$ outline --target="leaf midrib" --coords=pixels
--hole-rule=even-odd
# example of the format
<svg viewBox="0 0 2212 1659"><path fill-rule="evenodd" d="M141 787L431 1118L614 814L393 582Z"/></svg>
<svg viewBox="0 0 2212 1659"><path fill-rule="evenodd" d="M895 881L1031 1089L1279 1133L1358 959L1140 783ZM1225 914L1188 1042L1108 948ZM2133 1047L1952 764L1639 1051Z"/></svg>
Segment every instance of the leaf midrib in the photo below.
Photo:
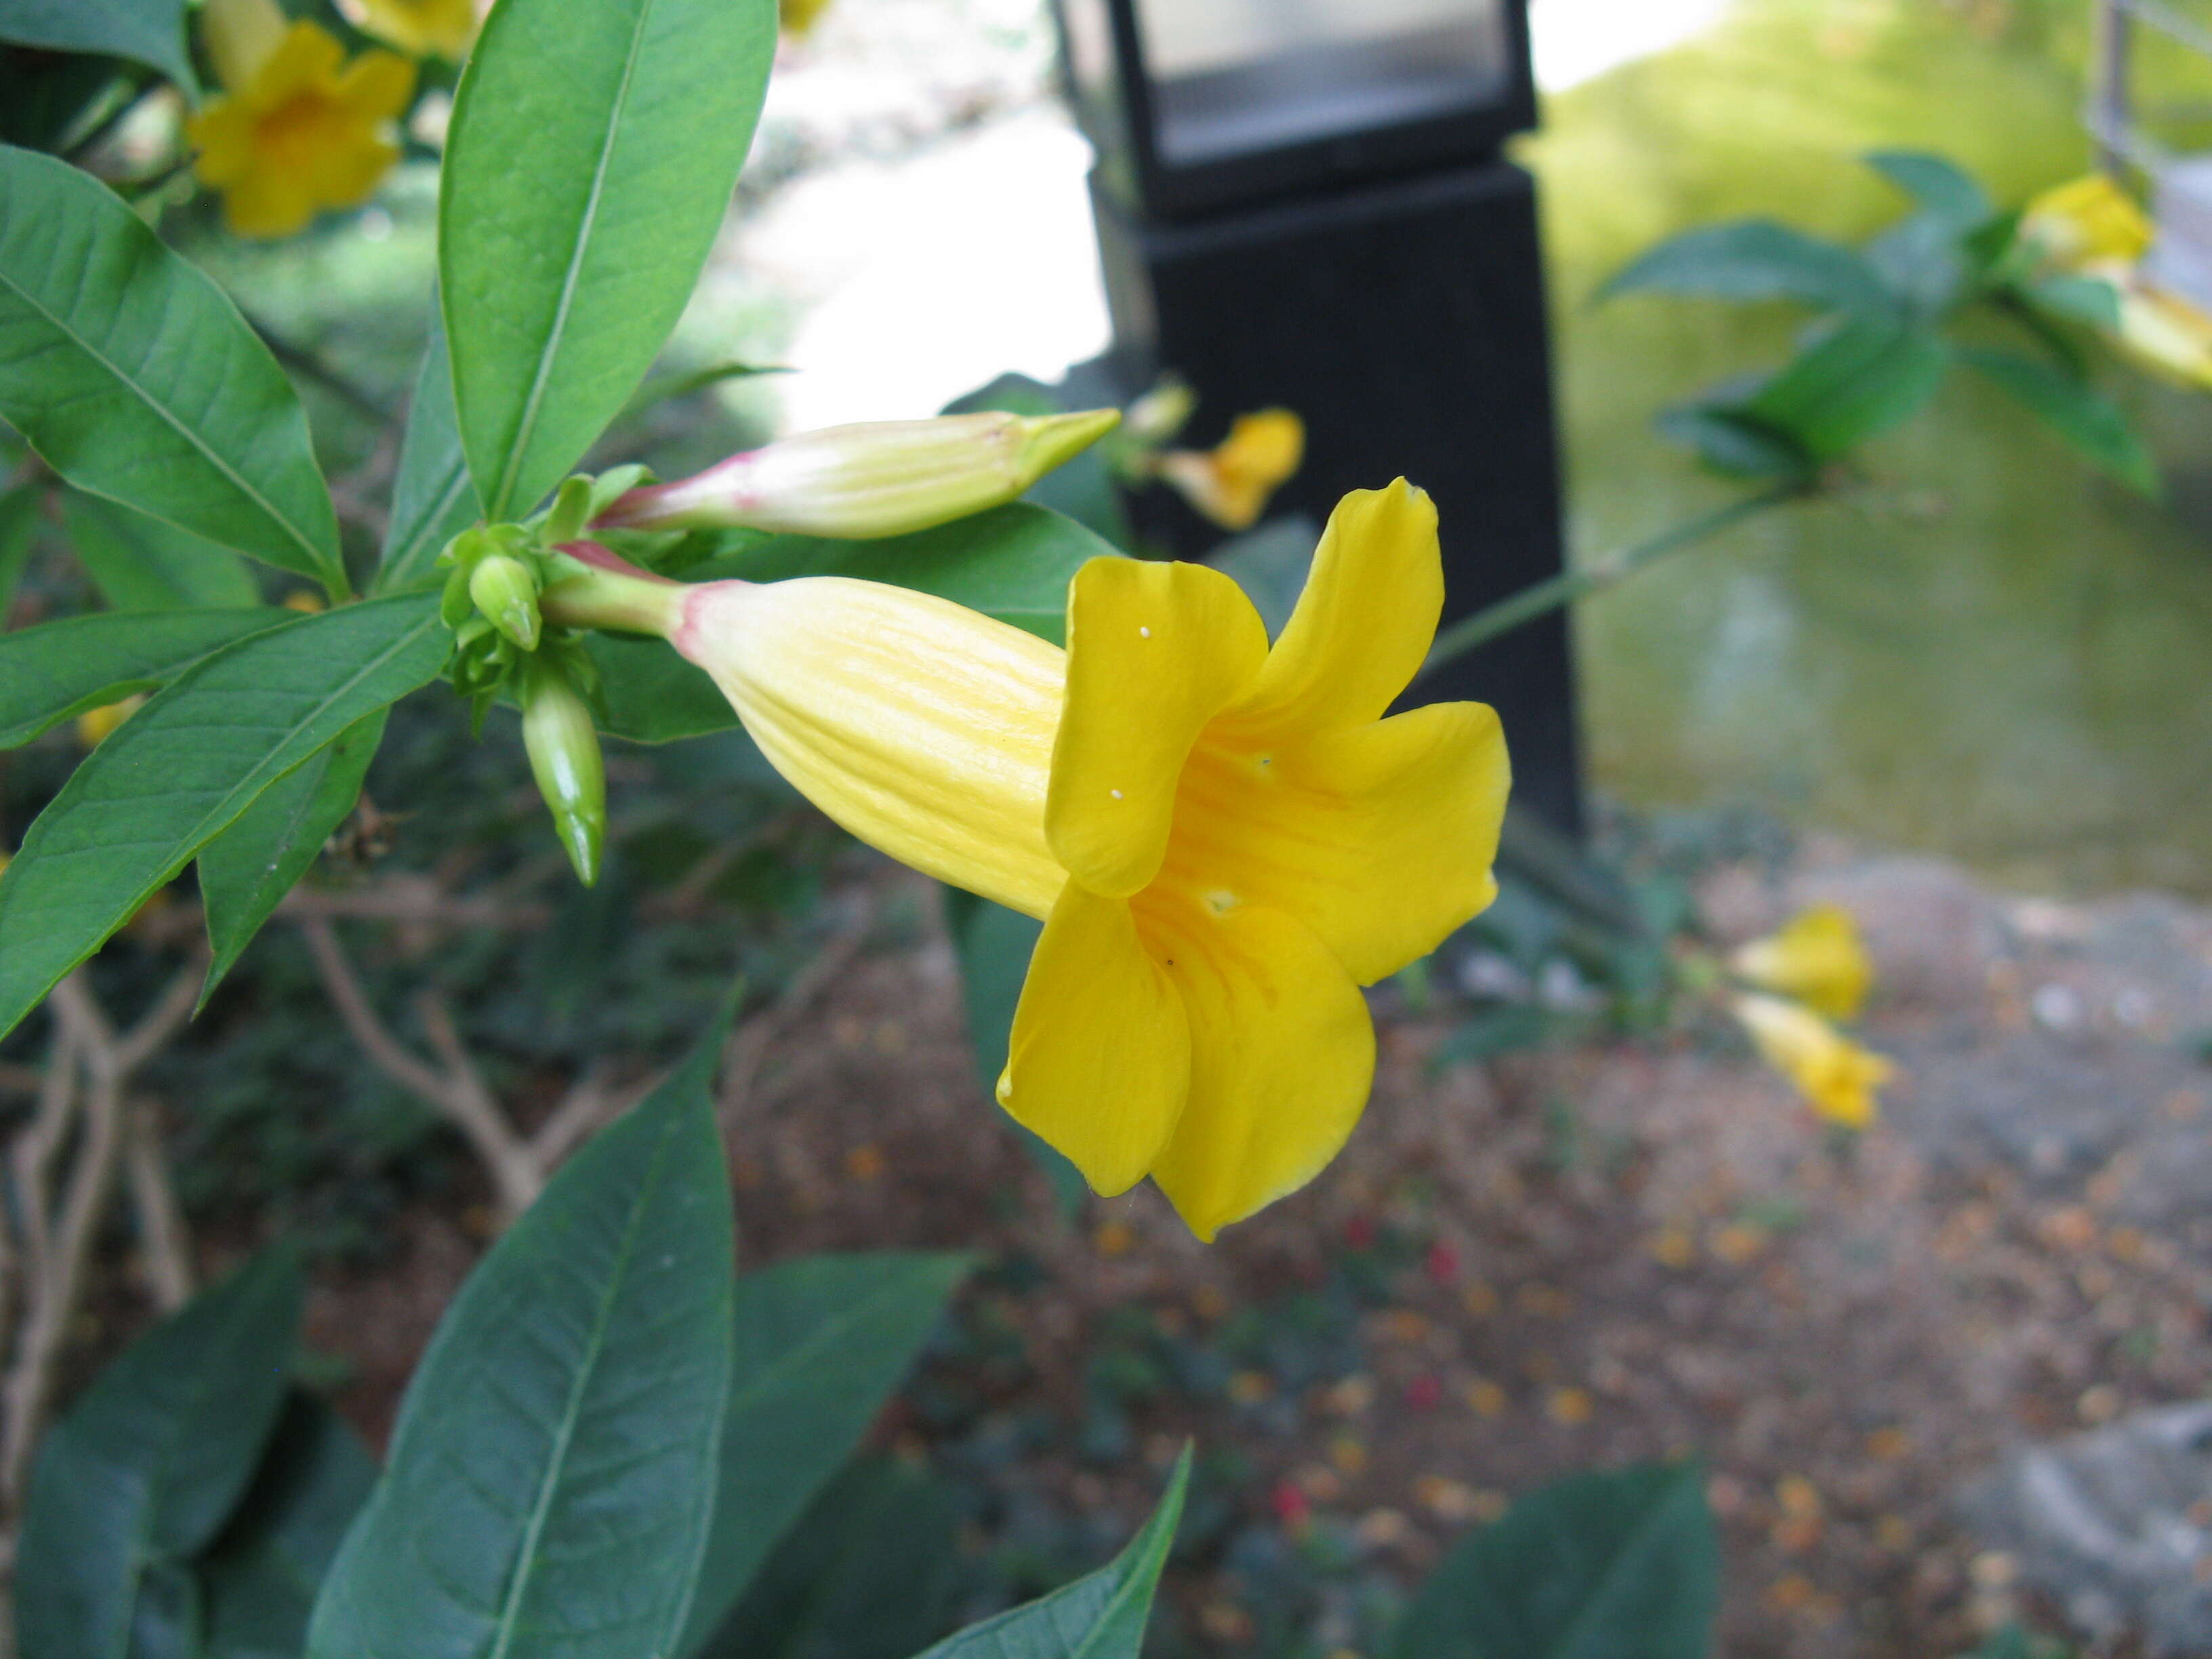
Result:
<svg viewBox="0 0 2212 1659"><path fill-rule="evenodd" d="M605 191L607 173L618 131L629 101L647 24L656 0L644 0L639 9L617 94L611 103L594 173L563 279L560 299L492 501L488 504L488 516L495 521L506 517L521 467L529 451L554 363L564 339L567 325Z"/></svg>
<svg viewBox="0 0 2212 1659"><path fill-rule="evenodd" d="M647 1174L632 1201L612 1271L608 1274L586 1346L565 1401L562 1418L518 1551L517 1571L501 1605L487 1659L506 1659L519 1622L522 1601L534 1580L538 1544L550 1517L553 1499L581 1413L581 1401L601 1356L620 1287L628 1275L651 1194L659 1188L660 1175L682 1119L674 1114L662 1127Z"/></svg>
<svg viewBox="0 0 2212 1659"><path fill-rule="evenodd" d="M314 569L327 579L333 566L319 547L165 404L58 314L49 309L20 283L0 269L0 282L171 426L227 480L278 526L307 554Z"/></svg>

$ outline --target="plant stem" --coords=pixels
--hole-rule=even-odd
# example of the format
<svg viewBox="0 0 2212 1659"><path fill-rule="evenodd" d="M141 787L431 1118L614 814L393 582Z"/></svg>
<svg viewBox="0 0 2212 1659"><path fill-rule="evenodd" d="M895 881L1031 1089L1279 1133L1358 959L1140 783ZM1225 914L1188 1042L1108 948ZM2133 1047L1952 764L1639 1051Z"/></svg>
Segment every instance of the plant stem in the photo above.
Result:
<svg viewBox="0 0 2212 1659"><path fill-rule="evenodd" d="M1755 494L1683 522L1650 538L1528 586L1440 630L1421 671L1423 675L1545 614L1620 581L1665 556L1694 546L1762 512L1803 495L1805 486L1794 482Z"/></svg>

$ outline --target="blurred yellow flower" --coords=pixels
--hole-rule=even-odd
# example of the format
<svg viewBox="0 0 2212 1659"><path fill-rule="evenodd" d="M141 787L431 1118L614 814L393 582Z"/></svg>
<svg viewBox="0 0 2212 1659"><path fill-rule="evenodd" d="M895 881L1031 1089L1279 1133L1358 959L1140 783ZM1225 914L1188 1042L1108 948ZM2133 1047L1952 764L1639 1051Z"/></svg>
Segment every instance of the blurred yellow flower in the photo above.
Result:
<svg viewBox="0 0 2212 1659"><path fill-rule="evenodd" d="M413 57L438 56L457 63L465 58L480 22L476 0L340 0L340 9L353 26Z"/></svg>
<svg viewBox="0 0 2212 1659"><path fill-rule="evenodd" d="M1304 436L1301 417L1287 409L1269 409L1237 416L1224 441L1211 452L1169 451L1157 458L1157 471L1197 511L1225 529L1240 532L1256 522L1275 490L1297 471L1303 460Z"/></svg>
<svg viewBox="0 0 2212 1659"><path fill-rule="evenodd" d="M828 9L830 0L779 0L780 25L783 31L795 36L802 37L811 31L820 17Z"/></svg>
<svg viewBox="0 0 2212 1659"><path fill-rule="evenodd" d="M75 733L81 745L88 750L95 748L134 714L147 700L143 693L112 703L94 708L79 715L75 724Z"/></svg>
<svg viewBox="0 0 2212 1659"><path fill-rule="evenodd" d="M2120 285L2118 342L2127 356L2157 374L2199 389L2212 387L2212 317L2172 293L2132 281Z"/></svg>
<svg viewBox="0 0 2212 1659"><path fill-rule="evenodd" d="M1839 906L1826 903L1807 909L1775 934L1743 945L1730 960L1736 975L1765 990L1796 998L1831 1018L1847 1019L1857 1013L1871 985L1874 972L1851 915Z"/></svg>
<svg viewBox="0 0 2212 1659"><path fill-rule="evenodd" d="M2148 251L2155 233L2149 219L2132 197L2106 174L2096 173L2042 192L2029 202L2021 220L2021 231L2056 262L2075 268L2110 260L2132 264Z"/></svg>
<svg viewBox="0 0 2212 1659"><path fill-rule="evenodd" d="M1047 921L1018 1004L1000 1099L1012 1115L1070 1158L1101 1194L1121 1193L1150 1173L1200 1238L1305 1184L1335 1155L1365 1106L1375 1061L1373 1027L1360 989L1428 952L1495 896L1491 866L1510 781L1496 714L1478 703L1442 704L1382 717L1425 660L1443 602L1434 506L1402 482L1346 496L1331 518L1295 612L1272 651L1258 613L1230 578L1202 566L1103 557L1082 566L1070 588L1066 653L995 620L915 592L832 577L672 589L631 600L629 625L659 630L715 678L771 763L829 815L864 840L930 874ZM555 585L546 594L548 617L583 622Z"/></svg>
<svg viewBox="0 0 2212 1659"><path fill-rule="evenodd" d="M210 50L226 89L186 123L187 137L200 149L193 167L200 182L223 191L226 224L240 236L274 238L297 234L322 210L355 206L368 198L400 153L386 132L412 94L415 66L394 53L372 50L347 63L338 40L312 21L284 23L270 0L211 0L204 15Z"/></svg>
<svg viewBox="0 0 2212 1659"><path fill-rule="evenodd" d="M1800 1004L1774 996L1747 994L1735 998L1732 1006L1764 1059L1789 1078L1822 1119L1851 1129L1871 1127L1880 1111L1875 1091L1895 1075L1890 1060L1851 1042L1815 1012Z"/></svg>

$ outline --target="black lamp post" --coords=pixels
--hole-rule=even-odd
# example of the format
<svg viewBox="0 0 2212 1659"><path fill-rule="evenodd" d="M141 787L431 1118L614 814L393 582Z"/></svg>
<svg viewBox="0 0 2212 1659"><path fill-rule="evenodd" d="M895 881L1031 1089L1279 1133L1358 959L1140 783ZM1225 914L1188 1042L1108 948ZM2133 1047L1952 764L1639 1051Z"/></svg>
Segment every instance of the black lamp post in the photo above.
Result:
<svg viewBox="0 0 2212 1659"><path fill-rule="evenodd" d="M1091 189L1116 342L1109 362L1125 392L1173 368L1197 387L1207 439L1238 410L1285 404L1307 422L1307 464L1277 502L1321 519L1342 493L1405 475L1432 493L1443 515L1449 619L1559 570L1559 485L1534 181L1499 154L1505 138L1534 124L1524 0L1057 0L1069 91L1098 155ZM1563 617L1521 629L1423 683L1421 698L1474 696L1500 708L1515 754L1517 799L1571 831L1581 822L1571 670ZM1194 554L1215 538L1178 507L1155 507L1145 527Z"/></svg>

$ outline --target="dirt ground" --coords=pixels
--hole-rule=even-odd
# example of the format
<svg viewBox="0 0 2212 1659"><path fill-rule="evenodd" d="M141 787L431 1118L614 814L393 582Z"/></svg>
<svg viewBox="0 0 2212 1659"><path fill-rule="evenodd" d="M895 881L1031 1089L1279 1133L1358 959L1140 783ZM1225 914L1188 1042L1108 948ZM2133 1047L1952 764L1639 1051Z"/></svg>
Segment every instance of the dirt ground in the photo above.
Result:
<svg viewBox="0 0 2212 1659"><path fill-rule="evenodd" d="M1231 1461L1220 1494L1246 1538L1335 1527L1364 1571L1412 1581L1457 1531L1557 1474L1595 1464L1698 1453L1725 1534L1723 1654L1942 1659L2016 1609L2013 1565L1960 1530L1954 1494L2008 1447L2206 1392L2212 1231L2202 1203L2212 1077L2179 1039L2212 1025L2212 918L2162 898L2077 907L1999 899L1946 866L1824 848L1785 878L1723 867L1702 889L1705 924L1723 940L1764 930L1808 898L1836 898L1860 916L1882 975L1865 1036L1901 1064L1881 1126L1845 1146L1715 1026L1650 1043L1564 1049L1438 1072L1428 1063L1454 1016L1417 1017L1379 992L1382 1067L1373 1105L1346 1153L1310 1188L1203 1247L1148 1188L1062 1220L1046 1182L999 1123L975 1083L949 947L934 933L863 953L760 1052L750 1089L725 1105L746 1258L880 1246L966 1247L1027 1264L1026 1277L987 1274L963 1308L1020 1361L974 1383L990 1401L1069 1425L996 1476L1112 1532L1134 1523L1183 1434ZM401 1265L319 1290L309 1337L355 1367L345 1404L376 1433L440 1306L481 1247L474 1212L423 1216ZM1342 1279L1349 1264L1368 1292L1323 1359L1241 1360L1219 1385L1133 1390L1126 1456L1085 1456L1075 1426L1095 1405L1102 1333L1200 1350L1250 1311ZM1235 1653L1255 1642L1251 1580L1218 1563L1181 1570L1171 1593L1200 1650ZM940 1450L927 1413L898 1407L880 1437L921 1459Z"/></svg>

